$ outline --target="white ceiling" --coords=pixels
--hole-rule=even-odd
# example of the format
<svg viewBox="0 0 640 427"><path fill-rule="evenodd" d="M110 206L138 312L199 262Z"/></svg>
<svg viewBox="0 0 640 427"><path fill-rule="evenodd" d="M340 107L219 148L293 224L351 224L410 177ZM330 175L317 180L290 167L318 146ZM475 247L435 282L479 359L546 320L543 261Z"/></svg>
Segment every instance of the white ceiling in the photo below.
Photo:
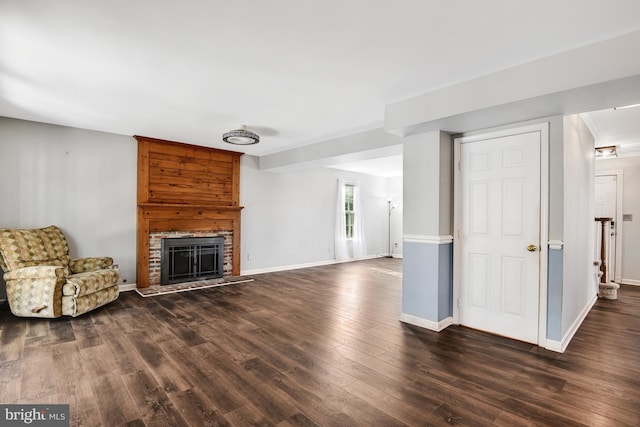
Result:
<svg viewBox="0 0 640 427"><path fill-rule="evenodd" d="M596 147L609 146L616 146L618 157L640 156L640 106L632 108L624 109L608 109L590 112L582 114L595 138L595 143Z"/></svg>
<svg viewBox="0 0 640 427"><path fill-rule="evenodd" d="M119 0L103 1L71 0L0 1L0 116L5 116L128 135L142 135L228 149L237 148L221 142L221 134L243 123L261 135L260 145L240 147L240 151L258 156L383 126L384 105L512 66L640 29L640 3L636 0L541 0L531 1L495 0L422 0L383 1L379 0L274 0L270 2L189 0Z"/></svg>
<svg viewBox="0 0 640 427"><path fill-rule="evenodd" d="M353 162L339 164L327 167L348 171L384 177L399 177L403 176L403 155L396 155L391 156Z"/></svg>

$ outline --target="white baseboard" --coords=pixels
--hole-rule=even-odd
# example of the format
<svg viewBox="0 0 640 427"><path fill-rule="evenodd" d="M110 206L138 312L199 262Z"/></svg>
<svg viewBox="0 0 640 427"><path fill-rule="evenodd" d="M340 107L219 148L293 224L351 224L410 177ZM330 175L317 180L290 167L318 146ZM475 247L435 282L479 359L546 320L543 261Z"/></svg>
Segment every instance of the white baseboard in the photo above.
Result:
<svg viewBox="0 0 640 427"><path fill-rule="evenodd" d="M119 291L121 292L132 291L136 289L137 288L137 284L135 283L129 283L125 284L120 284L119 287Z"/></svg>
<svg viewBox="0 0 640 427"><path fill-rule="evenodd" d="M401 313L400 318L401 322L409 324L427 329L434 331L439 332L443 330L449 326L453 324L453 317L448 317L438 322L436 322L411 315L405 313Z"/></svg>
<svg viewBox="0 0 640 427"><path fill-rule="evenodd" d="M245 276L254 275L267 273L285 271L305 268L329 265L371 259L379 258L379 255L369 255L364 257L344 260L328 260L315 262L281 266L270 267L259 269L242 270L240 275Z"/></svg>
<svg viewBox="0 0 640 427"><path fill-rule="evenodd" d="M640 280L628 279L623 278L618 282L621 284L631 285L636 286L640 286Z"/></svg>
<svg viewBox="0 0 640 427"><path fill-rule="evenodd" d="M547 339L546 341L545 348L549 350L561 353L564 353L570 342L578 330L580 326L596 302L597 300L597 295L594 295L592 299L588 302L579 315L575 320L571 326L567 331L563 337L561 341L551 340Z"/></svg>
<svg viewBox="0 0 640 427"><path fill-rule="evenodd" d="M564 349L562 343L559 341L547 339L546 341L545 348L548 350L560 353L562 353L565 351L566 347Z"/></svg>
<svg viewBox="0 0 640 427"><path fill-rule="evenodd" d="M379 258L379 255L369 255L361 258L336 261L338 260L329 260L316 262L282 266L271 267L259 269L245 270L241 270L241 275L245 276L261 274L273 272L285 271L298 269L329 265L357 261ZM120 292L131 291L137 288L137 284L133 283L131 284L120 284L119 287ZM403 255L394 255L393 258L401 258Z"/></svg>

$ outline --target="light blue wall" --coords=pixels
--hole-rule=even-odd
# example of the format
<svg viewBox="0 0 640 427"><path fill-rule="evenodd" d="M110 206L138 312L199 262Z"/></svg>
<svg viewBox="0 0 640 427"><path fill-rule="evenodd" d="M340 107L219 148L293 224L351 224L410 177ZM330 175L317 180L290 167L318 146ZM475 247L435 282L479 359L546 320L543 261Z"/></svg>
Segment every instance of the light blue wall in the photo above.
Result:
<svg viewBox="0 0 640 427"><path fill-rule="evenodd" d="M548 279L547 302L547 339L558 341L562 340L562 313L563 291L563 249L556 250L550 248L548 252Z"/></svg>
<svg viewBox="0 0 640 427"><path fill-rule="evenodd" d="M408 315L434 322L438 322L452 315L452 294L453 290L452 281L453 255L452 243L440 244L416 242L404 242L403 255L403 280L402 313Z"/></svg>
<svg viewBox="0 0 640 427"><path fill-rule="evenodd" d="M403 242L403 281L402 304L402 312L417 317L432 320L437 320L437 288L430 285L437 282L438 272L439 271L437 246L412 242Z"/></svg>
<svg viewBox="0 0 640 427"><path fill-rule="evenodd" d="M439 260L438 293L438 321L453 316L453 244L439 244Z"/></svg>

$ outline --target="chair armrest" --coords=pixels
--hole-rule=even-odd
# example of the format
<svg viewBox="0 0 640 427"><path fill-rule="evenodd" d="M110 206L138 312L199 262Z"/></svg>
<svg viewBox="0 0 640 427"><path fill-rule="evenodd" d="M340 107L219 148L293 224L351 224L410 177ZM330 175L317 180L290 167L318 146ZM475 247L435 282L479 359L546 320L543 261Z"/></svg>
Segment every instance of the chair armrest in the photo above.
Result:
<svg viewBox="0 0 640 427"><path fill-rule="evenodd" d="M15 269L3 275L6 282L6 291L10 309L14 315L24 317L35 317L52 318L59 317L62 313L62 289L69 272L67 268L56 266L35 266Z"/></svg>
<svg viewBox="0 0 640 427"><path fill-rule="evenodd" d="M30 279L63 278L69 275L69 270L66 268L58 266L32 266L30 267L25 267L16 269L5 273L3 277L5 281L23 279Z"/></svg>
<svg viewBox="0 0 640 427"><path fill-rule="evenodd" d="M104 269L109 267L113 265L113 259L110 257L85 257L87 258L72 259L69 263L69 267L72 274L87 272Z"/></svg>

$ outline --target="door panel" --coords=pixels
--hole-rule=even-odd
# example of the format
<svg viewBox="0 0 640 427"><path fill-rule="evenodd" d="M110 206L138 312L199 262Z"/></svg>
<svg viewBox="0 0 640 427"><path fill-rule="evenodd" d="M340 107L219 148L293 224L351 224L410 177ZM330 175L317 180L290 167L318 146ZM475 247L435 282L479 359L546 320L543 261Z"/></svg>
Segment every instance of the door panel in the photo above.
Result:
<svg viewBox="0 0 640 427"><path fill-rule="evenodd" d="M469 208L471 213L470 218L471 225L470 234L477 236L485 235L487 234L489 213L488 212L489 207L488 192L488 182L474 182L470 184L470 189Z"/></svg>
<svg viewBox="0 0 640 427"><path fill-rule="evenodd" d="M485 254L479 254L469 253L469 268L470 276L474 278L474 285L470 290L470 305L481 308L488 309L487 299L488 300L489 257Z"/></svg>
<svg viewBox="0 0 640 427"><path fill-rule="evenodd" d="M518 316L523 316L523 309L522 305L524 292L522 284L524 283L523 277L525 260L522 258L503 256L502 261L502 282L503 286L502 293L502 312Z"/></svg>
<svg viewBox="0 0 640 427"><path fill-rule="evenodd" d="M516 179L512 180L503 180L502 200L510 203L503 203L503 236L516 237L522 237L524 233L523 226L523 220L524 214L523 210L524 182L522 179Z"/></svg>
<svg viewBox="0 0 640 427"><path fill-rule="evenodd" d="M540 155L541 137L539 131L463 143L460 147L460 160L461 222L459 232L461 280L460 285L459 317L461 324L528 342L537 343L538 337L540 234ZM534 245L535 251L527 250L529 245Z"/></svg>

